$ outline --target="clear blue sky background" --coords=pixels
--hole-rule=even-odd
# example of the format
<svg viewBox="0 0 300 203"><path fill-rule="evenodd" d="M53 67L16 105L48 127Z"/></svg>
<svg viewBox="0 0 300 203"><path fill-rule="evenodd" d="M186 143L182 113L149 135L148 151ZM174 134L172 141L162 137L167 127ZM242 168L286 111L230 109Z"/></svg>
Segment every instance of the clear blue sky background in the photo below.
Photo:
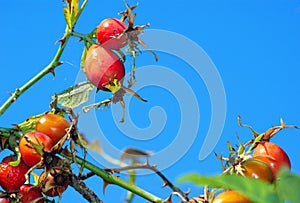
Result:
<svg viewBox="0 0 300 203"><path fill-rule="evenodd" d="M274 125L278 125L281 117L289 124L300 125L300 20L300 0L261 1L257 0L205 1L153 1L140 1L137 10L136 23L140 25L150 22L151 28L167 30L183 35L198 44L209 56L219 71L226 92L227 108L225 127L214 151L218 153L226 152L226 141L236 142L236 134L244 141L251 137L251 133L237 125L237 116L241 115L244 122L252 125L259 133ZM0 66L2 70L0 88L0 105L8 98L8 94L25 83L51 61L58 46L55 41L61 38L65 27L61 1L10 1L0 0L0 25L1 29ZM167 117L166 125L158 136L148 141L135 140L124 135L118 128L119 124L115 122L110 109L96 112L100 127L107 138L115 147L121 150L128 146L138 147L150 151L161 151L175 139L180 125L180 105L189 105L188 100L185 104L178 103L177 98L172 92L159 87L142 88L137 92L149 100L147 105L133 99L128 111L135 125L142 129L152 126L148 114L152 107L159 106L164 109ZM192 172L210 175L221 173L220 163L213 154L200 161L198 155L209 126L211 111L209 94L203 82L188 65L173 56L158 52L159 60L156 64L149 53L143 53L138 59L138 67L144 65L160 65L168 68L182 76L192 88L197 98L201 116L199 131L195 140L186 154L173 165L162 171L174 183L181 175ZM0 127L8 127L12 124L21 122L28 117L48 110L51 95L59 92L74 84L76 76L80 71L79 62L83 44L74 39L68 45L61 59L66 63L57 69L55 80L50 73L24 94L0 119ZM91 0L76 27L77 32L88 33L104 19L110 17L118 17L117 12L125 9L122 0L112 2ZM293 172L300 174L299 150L300 130L287 129L281 132L272 140L282 146L290 156ZM102 180L93 176L87 183L106 202L121 202L126 196L126 191L116 186L109 186L104 196L102 192ZM167 188L161 189L162 181L155 175L138 176L138 185L163 198L167 198L171 191ZM62 197L62 202L84 202L79 195L70 187ZM203 193L200 189L188 184L179 185L183 190L192 189L192 197ZM99 100L109 97L109 94L101 94L95 99ZM120 154L110 154L117 159ZM144 202L137 197L134 202ZM87 137L94 136L85 131ZM96 163L90 156L89 161ZM131 65L127 62L127 71ZM186 89L180 89L183 95ZM134 0L129 4L136 4ZM6 154L2 152L1 158Z"/></svg>

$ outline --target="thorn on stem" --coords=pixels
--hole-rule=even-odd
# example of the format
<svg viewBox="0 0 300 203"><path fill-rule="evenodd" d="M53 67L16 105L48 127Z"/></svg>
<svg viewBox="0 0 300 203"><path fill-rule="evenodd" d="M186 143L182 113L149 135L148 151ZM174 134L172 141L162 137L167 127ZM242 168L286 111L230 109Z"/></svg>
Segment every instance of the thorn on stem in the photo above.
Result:
<svg viewBox="0 0 300 203"><path fill-rule="evenodd" d="M64 37L63 37L55 42L55 44L60 43L61 43L62 46L66 41L65 35Z"/></svg>
<svg viewBox="0 0 300 203"><path fill-rule="evenodd" d="M49 71L53 76L54 78L55 76L54 67L53 69L52 67Z"/></svg>
<svg viewBox="0 0 300 203"><path fill-rule="evenodd" d="M169 185L167 181L164 181L163 185L160 187L163 188Z"/></svg>
<svg viewBox="0 0 300 203"><path fill-rule="evenodd" d="M190 194L191 190L189 187L187 192L184 192L185 196L188 196Z"/></svg>
<svg viewBox="0 0 300 203"><path fill-rule="evenodd" d="M172 199L173 193L165 200L164 199L164 203L172 203Z"/></svg>

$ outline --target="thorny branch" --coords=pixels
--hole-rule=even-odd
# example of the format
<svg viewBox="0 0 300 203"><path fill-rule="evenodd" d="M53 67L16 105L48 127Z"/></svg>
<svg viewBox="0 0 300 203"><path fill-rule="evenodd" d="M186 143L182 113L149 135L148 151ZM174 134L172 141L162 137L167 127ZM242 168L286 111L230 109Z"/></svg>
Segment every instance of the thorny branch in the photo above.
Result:
<svg viewBox="0 0 300 203"><path fill-rule="evenodd" d="M74 28L78 20L88 1L89 0L84 0L75 18L71 28L69 28L67 24L64 35L62 39L57 41L61 43L52 61L42 70L30 80L21 87L16 89L15 92L11 93L9 98L0 106L0 116L10 107L12 103L13 103L25 92L32 86L49 73L51 73L55 75L53 70L64 63L60 61L60 59L68 41L71 36L72 31Z"/></svg>
<svg viewBox="0 0 300 203"><path fill-rule="evenodd" d="M149 165L148 161L147 163L143 164L136 164L128 166L117 168L110 168L102 169L108 172L115 173L120 173L121 171L125 171L139 169L147 169L151 170L157 174L164 182L164 183L162 187L166 187L167 186L171 188L174 192L178 193L179 196L184 200L188 202L189 201L188 194L189 193L184 192L174 185L163 173L159 171L155 165ZM90 175L92 175L91 173Z"/></svg>

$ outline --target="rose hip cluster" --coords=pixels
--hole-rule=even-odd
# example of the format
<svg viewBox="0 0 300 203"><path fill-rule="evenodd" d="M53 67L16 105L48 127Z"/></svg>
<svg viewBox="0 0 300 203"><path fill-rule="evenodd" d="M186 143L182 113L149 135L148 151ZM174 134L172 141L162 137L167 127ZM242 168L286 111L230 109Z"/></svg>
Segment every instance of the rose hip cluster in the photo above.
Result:
<svg viewBox="0 0 300 203"><path fill-rule="evenodd" d="M101 22L97 28L96 35L97 35L97 39L100 44L95 44L90 47L87 53L85 62L84 67L87 77L99 90L108 91L113 91L111 87L116 86L115 82L122 84L125 73L125 69L123 63L119 57L113 50L117 50L120 49L126 45L126 38L125 31L127 28L126 24L119 20L112 18L108 18Z"/></svg>
<svg viewBox="0 0 300 203"><path fill-rule="evenodd" d="M4 158L0 164L0 185L7 193L0 198L0 202L19 202L26 203L33 202L40 203L44 202L44 198L43 193L47 196L54 197L62 194L66 189L69 183L68 176L63 176L62 170L58 167L49 168L41 173L35 184L25 184L30 171L36 168L46 168L44 162L44 153L51 153L54 147L65 136L70 125L68 121L62 116L54 114L45 114L38 119L36 123L35 131L25 133L19 140L19 148L21 156L20 163L16 163L17 159L16 157L11 155Z"/></svg>
<svg viewBox="0 0 300 203"><path fill-rule="evenodd" d="M239 174L256 179L257 179L271 183L277 180L279 171L283 168L291 169L291 163L289 158L285 151L281 147L274 143L267 141L260 141L256 146L252 154L250 154L247 158L243 160L243 158L239 157L237 159L242 158L239 161L231 166L232 172ZM213 203L252 203L247 197L243 195L237 191L229 190L221 193L213 199Z"/></svg>

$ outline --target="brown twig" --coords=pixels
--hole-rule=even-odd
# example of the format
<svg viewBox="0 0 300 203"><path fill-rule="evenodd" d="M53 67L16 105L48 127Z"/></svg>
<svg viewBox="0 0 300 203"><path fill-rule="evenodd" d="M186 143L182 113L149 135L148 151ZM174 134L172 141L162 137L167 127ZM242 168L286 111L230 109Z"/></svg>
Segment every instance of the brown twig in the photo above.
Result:
<svg viewBox="0 0 300 203"><path fill-rule="evenodd" d="M88 173L81 175L80 178L81 180L85 180L95 175L95 173L93 172L88 172Z"/></svg>
<svg viewBox="0 0 300 203"><path fill-rule="evenodd" d="M102 203L102 200L98 198L98 196L89 188L87 186L83 181L83 180L75 175L76 174L71 174L70 177L70 185L78 192L87 200L90 202L97 203Z"/></svg>

